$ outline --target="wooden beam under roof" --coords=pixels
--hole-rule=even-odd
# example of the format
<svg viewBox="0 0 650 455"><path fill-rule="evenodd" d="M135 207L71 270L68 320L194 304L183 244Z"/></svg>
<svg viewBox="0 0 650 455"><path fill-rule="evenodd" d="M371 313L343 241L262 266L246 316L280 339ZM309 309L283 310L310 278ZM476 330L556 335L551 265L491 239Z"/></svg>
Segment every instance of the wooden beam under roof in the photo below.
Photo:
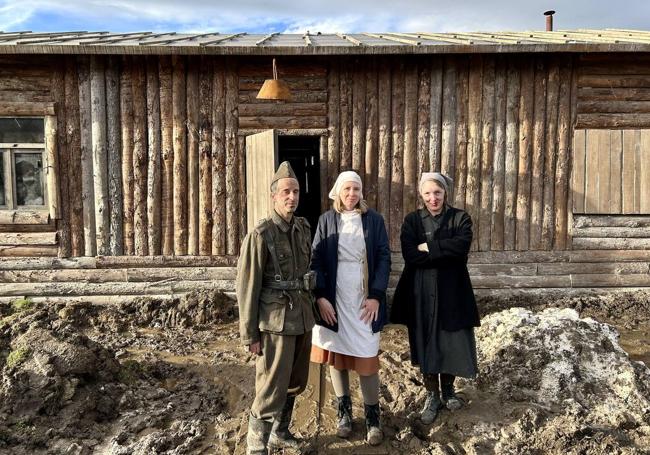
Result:
<svg viewBox="0 0 650 455"><path fill-rule="evenodd" d="M373 37L373 38L382 39L390 41L399 42L403 44L415 45L419 45L420 43L419 42L408 39L398 37L394 36L388 36L388 34L378 34L366 32L362 33L366 36Z"/></svg>
<svg viewBox="0 0 650 455"><path fill-rule="evenodd" d="M44 43L63 42L83 39L94 38L98 38L106 35L110 32L98 32L94 33L82 34L67 35L63 35L54 37L20 40L15 43L19 45Z"/></svg>
<svg viewBox="0 0 650 455"><path fill-rule="evenodd" d="M233 39L240 36L246 35L246 33L237 33L235 34L227 35L217 39L205 42L200 43L199 42L200 46L205 46L222 43L222 42Z"/></svg>
<svg viewBox="0 0 650 455"><path fill-rule="evenodd" d="M275 36L279 34L278 32L274 32L267 35L261 39L256 42L255 45L258 46L262 45L267 41L268 41L274 37Z"/></svg>
<svg viewBox="0 0 650 455"><path fill-rule="evenodd" d="M183 41L190 41L195 40L199 38L221 34L218 32L212 32L214 33L209 33L179 37L170 39L166 39L147 41L140 42L139 44L144 46L148 45L161 44L168 44Z"/></svg>
<svg viewBox="0 0 650 455"><path fill-rule="evenodd" d="M457 44L473 44L473 41L464 39L454 38L448 34L438 33L430 33L426 32L420 34L423 38L435 41Z"/></svg>
<svg viewBox="0 0 650 455"><path fill-rule="evenodd" d="M356 46L362 46L365 44L363 43L357 39L349 36L350 35L340 33L336 33L336 37L337 36L342 39L346 40L352 43Z"/></svg>
<svg viewBox="0 0 650 455"><path fill-rule="evenodd" d="M93 41L83 42L79 43L82 45L94 45L107 44L131 40L138 40L168 35L175 35L177 32L170 32L164 33L152 34L152 32L139 32L131 35L125 36L118 38L102 39L97 40Z"/></svg>
<svg viewBox="0 0 650 455"><path fill-rule="evenodd" d="M313 46L313 43L310 37L310 35L308 31L304 36L303 34L303 40L305 41L305 45L308 46Z"/></svg>
<svg viewBox="0 0 650 455"><path fill-rule="evenodd" d="M521 39L521 41L526 41L538 43L549 44L567 44L568 40L567 38L553 37L541 37L534 33L528 32L502 32L501 35L516 37Z"/></svg>
<svg viewBox="0 0 650 455"><path fill-rule="evenodd" d="M466 38L473 39L492 43L503 44L520 44L520 40L516 38L511 37L507 37L500 35L492 33L484 32L479 32L471 33L463 32L461 33L453 33L454 37Z"/></svg>

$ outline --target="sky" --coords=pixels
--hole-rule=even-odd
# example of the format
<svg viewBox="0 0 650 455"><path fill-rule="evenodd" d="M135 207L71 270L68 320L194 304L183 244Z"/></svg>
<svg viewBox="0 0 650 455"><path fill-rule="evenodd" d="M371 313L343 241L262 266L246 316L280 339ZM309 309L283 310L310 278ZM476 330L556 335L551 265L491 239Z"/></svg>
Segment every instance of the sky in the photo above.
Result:
<svg viewBox="0 0 650 455"><path fill-rule="evenodd" d="M206 33L210 32L289 33L320 32L324 33L387 32L429 32L531 30L543 30L545 26L543 11L555 9L555 29L600 28L612 28L650 30L650 0L499 0L272 0L181 0L0 0L0 31L91 31L134 32L138 31Z"/></svg>

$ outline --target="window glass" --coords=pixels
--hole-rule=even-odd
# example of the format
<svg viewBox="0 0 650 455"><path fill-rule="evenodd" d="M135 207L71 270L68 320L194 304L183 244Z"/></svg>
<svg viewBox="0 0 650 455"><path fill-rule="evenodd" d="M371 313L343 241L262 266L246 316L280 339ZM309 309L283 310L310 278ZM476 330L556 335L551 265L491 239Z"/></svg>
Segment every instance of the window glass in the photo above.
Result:
<svg viewBox="0 0 650 455"><path fill-rule="evenodd" d="M44 189L43 178L42 153L15 153L14 157L16 184L16 202L18 206L25 205L44 205Z"/></svg>
<svg viewBox="0 0 650 455"><path fill-rule="evenodd" d="M4 166L4 162L3 155L4 154L0 153L0 206L2 206L6 205L5 187Z"/></svg>
<svg viewBox="0 0 650 455"><path fill-rule="evenodd" d="M0 118L0 143L44 143L44 118L33 118L21 117L19 118Z"/></svg>

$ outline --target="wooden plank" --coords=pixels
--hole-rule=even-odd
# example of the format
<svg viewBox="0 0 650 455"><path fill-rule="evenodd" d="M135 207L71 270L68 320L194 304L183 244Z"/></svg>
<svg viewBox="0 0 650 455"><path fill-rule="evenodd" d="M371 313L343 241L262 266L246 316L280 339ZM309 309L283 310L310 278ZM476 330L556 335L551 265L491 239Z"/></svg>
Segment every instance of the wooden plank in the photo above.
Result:
<svg viewBox="0 0 650 455"><path fill-rule="evenodd" d="M224 255L226 251L226 197L225 193L226 179L225 120L225 74L224 61L220 60L215 63L212 85L213 101L212 109L213 117L212 144L212 217L213 221L212 242L212 255ZM247 176L252 175L247 172Z"/></svg>
<svg viewBox="0 0 650 455"><path fill-rule="evenodd" d="M496 63L494 57L488 57L484 59L483 76L482 126L481 134L480 205L479 209L480 217L478 229L478 249L488 252L491 248L491 223L493 200L494 172L496 171L493 167L494 163L495 127L495 105Z"/></svg>
<svg viewBox="0 0 650 455"><path fill-rule="evenodd" d="M47 225L50 221L49 211L41 210L36 211L20 210L0 210L0 225L4 224L11 225Z"/></svg>
<svg viewBox="0 0 650 455"><path fill-rule="evenodd" d="M348 59L342 57L339 80L340 86L339 92L340 114L340 171L349 170L352 165L352 111L353 107L352 72L352 62ZM295 124L295 119L288 118L283 119L283 123L292 120Z"/></svg>
<svg viewBox="0 0 650 455"><path fill-rule="evenodd" d="M441 166L442 142L442 120L443 98L443 70L444 60L440 57L435 57L431 64L430 89L430 98L429 117L430 121L429 130L429 171L436 171L440 172Z"/></svg>
<svg viewBox="0 0 650 455"><path fill-rule="evenodd" d="M597 101L584 101L580 100L577 105L578 113L588 114L605 113L650 113L650 101L635 101L627 100L621 101L617 100Z"/></svg>
<svg viewBox="0 0 650 455"><path fill-rule="evenodd" d="M272 202L269 191L265 197L264 193L260 194L260 191L270 190L271 180L275 170L278 159L278 144L276 131L271 130L246 137L246 173L247 217L248 221L247 232L252 231L259 222L270 215L272 208Z"/></svg>
<svg viewBox="0 0 650 455"><path fill-rule="evenodd" d="M34 246L28 245L30 246L0 246L0 256L11 257L32 257L57 256L58 252L58 247L55 245L48 245ZM4 290L0 287L0 293Z"/></svg>
<svg viewBox="0 0 650 455"><path fill-rule="evenodd" d="M531 189L532 151L533 117L534 113L534 71L533 62L525 62L522 68L519 119L520 126L519 133L519 149L516 214L517 221L516 230L516 246L518 250L525 250L529 248Z"/></svg>
<svg viewBox="0 0 650 455"><path fill-rule="evenodd" d="M132 79L132 59L128 56L123 56L122 61L122 68L120 76L120 109L121 131L122 183L123 195L123 234L124 254L131 255L135 253L134 238L134 203L133 196L134 192L133 151L134 144L133 139L133 104L132 87L131 83Z"/></svg>
<svg viewBox="0 0 650 455"><path fill-rule="evenodd" d="M239 228L240 240L239 238L240 245L248 231L247 230L248 223L247 216L247 201L246 188L247 182L246 171L246 139L242 136L238 136L237 140L238 150L237 149L238 157L238 189L237 189L239 196ZM326 197L324 191L322 196Z"/></svg>
<svg viewBox="0 0 650 455"><path fill-rule="evenodd" d="M325 77L327 74L327 67L323 64L319 62L302 62L294 60L289 61L287 60L277 67L279 78L290 77L312 77L316 76ZM262 62L266 65L261 65L261 60L251 58L243 62L238 68L238 75L241 77L257 77L264 78L269 76L269 70L271 62L267 59ZM266 66L267 62L269 66Z"/></svg>
<svg viewBox="0 0 650 455"><path fill-rule="evenodd" d="M472 264L468 265L468 270L471 276L506 276L510 275L519 276L532 276L537 275L538 264L534 263L522 263L518 264Z"/></svg>
<svg viewBox="0 0 650 455"><path fill-rule="evenodd" d="M609 250L593 250L571 251L569 254L569 262L621 262L650 261L650 250L619 250L611 249Z"/></svg>
<svg viewBox="0 0 650 455"><path fill-rule="evenodd" d="M301 77L288 77L282 78L287 84L290 90L290 91L309 90L307 91L320 90L326 90L326 80L322 77ZM243 77L239 78L239 90L259 90L268 76L261 76L257 77Z"/></svg>
<svg viewBox="0 0 650 455"><path fill-rule="evenodd" d="M239 216L238 171L238 160L237 125L238 121L237 100L237 84L236 61L233 59L227 59L227 71L225 80L226 86L226 110L225 127L226 149L226 214L227 233L226 254L231 255L236 255L239 251Z"/></svg>
<svg viewBox="0 0 650 455"><path fill-rule="evenodd" d="M107 62L105 75L106 93L106 118L108 182L109 208L109 250L112 255L122 255L124 251L123 232L123 194L122 189L121 156L120 152L121 144L120 131L121 127L120 118L120 100L119 57L109 56Z"/></svg>
<svg viewBox="0 0 650 455"><path fill-rule="evenodd" d="M142 256L148 255L147 206L147 164L148 160L147 153L147 117L146 72L144 59L133 60L132 71L133 129L133 149L134 201L134 254Z"/></svg>
<svg viewBox="0 0 650 455"><path fill-rule="evenodd" d="M613 214L618 213L622 213L622 193L623 189L622 182L622 152L623 144L622 131L610 131L610 201L608 213Z"/></svg>
<svg viewBox="0 0 650 455"><path fill-rule="evenodd" d="M575 87L573 70L571 60L567 60L561 64L560 73L560 81L558 121L558 157L556 167L555 208L555 233L553 245L554 249L564 249L568 247L568 216L570 161L571 134L573 123L571 108L573 96L572 87Z"/></svg>
<svg viewBox="0 0 650 455"><path fill-rule="evenodd" d="M442 111L441 144L440 167L440 172L450 177L455 175L456 137L456 101L457 93L456 89L457 69L455 57L449 56L445 56L442 95Z"/></svg>
<svg viewBox="0 0 650 455"><path fill-rule="evenodd" d="M602 75L580 74L578 76L578 85L581 87L608 88L618 87L635 88L645 88L650 87L650 74L636 75L623 75L619 74L613 75Z"/></svg>
<svg viewBox="0 0 650 455"><path fill-rule="evenodd" d="M634 201L635 213L641 213L641 200L642 196L641 192L642 182L642 177L641 172L642 166L641 161L643 156L642 143L642 132L639 130L634 131L634 158L635 162L634 177Z"/></svg>
<svg viewBox="0 0 650 455"><path fill-rule="evenodd" d="M314 110L319 105L328 103L328 93L332 92L329 90L306 91L308 90L292 91L291 102L285 104L290 104L298 108L305 104L312 104L312 108L308 108L305 110ZM261 100L256 98L260 89L247 91L240 90L238 97L240 105L240 115L244 113L243 108L255 113L260 108L267 111L271 111L268 107L268 100ZM328 77L328 85L329 83L329 75ZM326 116L326 113L321 114ZM284 109L280 107L281 111Z"/></svg>
<svg viewBox="0 0 650 455"><path fill-rule="evenodd" d="M90 62L88 57L83 56L79 56L78 61L80 132L82 179L82 187L81 198L83 202L84 250L85 256L94 256L96 253L96 240L95 235L96 231L94 203L93 162L92 163L91 106L90 69Z"/></svg>
<svg viewBox="0 0 650 455"><path fill-rule="evenodd" d="M650 216L632 216L624 215L620 216L612 215L591 215L589 216L578 216L574 217L574 228L599 227L618 227L641 228L650 228Z"/></svg>
<svg viewBox="0 0 650 455"><path fill-rule="evenodd" d="M11 245L57 245L57 232L37 232L35 233L0 233L0 245L4 246Z"/></svg>
<svg viewBox="0 0 650 455"><path fill-rule="evenodd" d="M383 216L387 229L390 229L390 187L391 165L391 125L392 97L387 95L391 92L391 68L386 58L381 58L378 73L378 93L380 94L378 104L378 130L379 134L378 141L379 152L378 163L378 182L377 205L378 212Z"/></svg>
<svg viewBox="0 0 650 455"><path fill-rule="evenodd" d="M573 202L574 213L585 213L586 189L586 143L587 131L583 130L576 130L574 133L572 178ZM553 176L555 172L555 168L553 168Z"/></svg>
<svg viewBox="0 0 650 455"><path fill-rule="evenodd" d="M576 128L646 128L650 127L650 113L622 114L604 114L599 113L595 114L578 114L577 123Z"/></svg>
<svg viewBox="0 0 650 455"><path fill-rule="evenodd" d="M638 162L640 169L640 176L639 180L640 188L640 212L646 214L650 213L650 130L642 130L640 133L640 143L639 154L640 156Z"/></svg>
<svg viewBox="0 0 650 455"><path fill-rule="evenodd" d="M148 251L150 255L161 254L161 231L162 183L161 166L162 162L161 151L160 96L158 58L149 56L146 62L146 89L148 153L147 178L147 231Z"/></svg>
<svg viewBox="0 0 650 455"><path fill-rule="evenodd" d="M237 257L233 256L151 256L147 257L133 256L122 256L120 257L105 256L96 258L96 268L109 269L127 267L145 267L150 268L161 267L192 267L225 266L236 266L237 262Z"/></svg>
<svg viewBox="0 0 650 455"><path fill-rule="evenodd" d="M554 211L555 173L557 161L557 130L558 110L559 88L560 80L559 63L557 59L553 59L549 64L547 85L546 108L546 119L544 157L543 192L543 206L541 240L541 249L550 250L553 242L555 221L554 217L555 213ZM582 194L582 190L578 190L577 186L573 186L573 193L575 198L577 190ZM574 157L578 156L578 152L574 146ZM575 135L579 131L574 131ZM573 169L575 173L575 167Z"/></svg>
<svg viewBox="0 0 650 455"><path fill-rule="evenodd" d="M187 72L187 95L186 99L187 105L187 161L188 235L188 254L193 255L198 254L199 248L199 129L199 59L194 57L188 59Z"/></svg>
<svg viewBox="0 0 650 455"><path fill-rule="evenodd" d="M64 102L66 115L65 120L65 141L69 156L68 173L68 193L70 206L69 210L71 246L71 256L80 256L84 255L83 214L82 188L81 155L79 112L79 86L76 61L74 58L67 58L65 64L65 85Z"/></svg>
<svg viewBox="0 0 650 455"><path fill-rule="evenodd" d="M607 238L650 238L650 227L575 227L574 225L573 232L573 237Z"/></svg>
<svg viewBox="0 0 650 455"><path fill-rule="evenodd" d="M172 91L173 145L174 154L173 165L173 204L174 226L174 255L186 255L188 242L187 213L188 204L187 197L187 131L185 123L187 114L186 99L186 63L184 57L173 55L172 60Z"/></svg>
<svg viewBox="0 0 650 455"><path fill-rule="evenodd" d="M161 150L162 166L161 199L161 250L163 255L173 254L174 248L173 185L174 153L173 142L172 71L171 57L167 56L159 56L160 113L161 117Z"/></svg>
<svg viewBox="0 0 650 455"><path fill-rule="evenodd" d="M416 208L417 198L418 164L417 145L418 125L417 121L418 107L418 69L416 63L412 61L407 63L405 68L404 85L404 116L403 163L402 167L403 171L402 214L406 214L412 211Z"/></svg>
<svg viewBox="0 0 650 455"><path fill-rule="evenodd" d="M635 102L650 101L650 88L618 88L614 87L602 88L598 88L578 87L578 98L581 102L596 101L600 101L631 102L629 101Z"/></svg>
<svg viewBox="0 0 650 455"><path fill-rule="evenodd" d="M0 107L0 115L9 117L14 116L32 116L55 115L55 103L51 102L16 102L4 101Z"/></svg>
<svg viewBox="0 0 650 455"><path fill-rule="evenodd" d="M340 104L339 100L340 96L340 61L336 56L330 63L328 74L328 90L329 96L327 104L328 151L327 172L328 177L327 188L331 188L339 172L339 168L340 152L339 148L340 140Z"/></svg>
<svg viewBox="0 0 650 455"><path fill-rule="evenodd" d="M256 117L271 116L327 116L327 106L326 102L308 103L295 102L292 98L292 102L288 102L279 104L239 104L239 114L243 116L252 116ZM362 112L366 109L363 109L359 112Z"/></svg>
<svg viewBox="0 0 650 455"><path fill-rule="evenodd" d="M507 72L506 117L505 177L504 240L504 250L514 250L516 245L516 228L517 186L518 180L519 138L519 102L521 86L520 66L518 60L509 57Z"/></svg>
<svg viewBox="0 0 650 455"><path fill-rule="evenodd" d="M51 89L53 97L57 104L57 115L47 116L45 122L46 157L48 162L45 173L48 180L47 197L49 207L51 214L56 214L57 226L59 237L59 257L67 257L71 255L71 211L70 207L72 198L69 191L70 174L67 167L62 163L70 163L71 158L66 136L66 121L67 115L65 99L65 65L68 57L53 66L51 77ZM48 145L48 122L54 123L56 131L50 131L51 139Z"/></svg>
<svg viewBox="0 0 650 455"><path fill-rule="evenodd" d="M97 253L104 255L110 252L109 238L110 232L110 205L108 189L107 148L106 100L105 79L105 62L103 56L91 56L90 65L91 109L92 153L94 192L94 203L96 226L96 239Z"/></svg>
<svg viewBox="0 0 650 455"><path fill-rule="evenodd" d="M547 88L547 69L545 61L543 57L538 57L535 61L534 90L533 138L532 143L532 174L531 178L530 213L530 243L529 247L536 250L540 249L542 245L542 234L544 191L544 176L545 140Z"/></svg>
<svg viewBox="0 0 650 455"><path fill-rule="evenodd" d="M328 178L328 136L321 136L319 140L319 157L320 165L319 169L321 202L321 212L328 210L328 196L329 190L327 186ZM240 204L240 210L243 214L244 211L244 204ZM242 236L246 234L245 229L239 232ZM240 149L240 157L244 157L246 155L241 152L241 147ZM312 232L316 231L314 227L312 227ZM240 179L240 185L241 183L241 177ZM368 190L364 188L364 191Z"/></svg>
<svg viewBox="0 0 650 455"><path fill-rule="evenodd" d="M634 213L639 213L635 204L635 180L636 160L635 139L636 135L634 130L623 130L622 134L622 204L621 213L627 214Z"/></svg>
<svg viewBox="0 0 650 455"><path fill-rule="evenodd" d="M362 177L365 173L364 165L365 163L365 141L366 123L365 119L366 113L366 79L364 71L364 65L357 59L353 68L352 77L352 168L357 170Z"/></svg>
<svg viewBox="0 0 650 455"><path fill-rule="evenodd" d="M609 274L575 274L571 275L572 287L611 287L634 286L650 286L650 274L646 273L640 274L631 274L627 275Z"/></svg>
<svg viewBox="0 0 650 455"><path fill-rule="evenodd" d="M611 131L604 131L599 136L599 140L597 144L598 162L597 175L598 187L596 213L609 213L609 207L612 190L611 185L611 174L612 170L611 157Z"/></svg>
<svg viewBox="0 0 650 455"><path fill-rule="evenodd" d="M296 128L302 128L306 129L313 128L326 128L327 124L327 119L323 116L306 116L302 117L292 116L255 117L247 116L239 116L239 128L243 129L247 129Z"/></svg>
<svg viewBox="0 0 650 455"><path fill-rule="evenodd" d="M469 101L470 70L468 58L464 56L458 58L457 65L456 94L456 139L454 163L454 188L450 200L454 201L453 205L464 210L466 201L467 189L467 173L468 165L467 161L468 141L468 119ZM473 76L480 81L480 77Z"/></svg>
<svg viewBox="0 0 650 455"><path fill-rule="evenodd" d="M212 92L213 60L206 56L201 56L199 82L199 152L199 255L211 255L212 213L212 169L211 157L212 151Z"/></svg>
<svg viewBox="0 0 650 455"><path fill-rule="evenodd" d="M91 268L95 267L96 261L94 257L59 258L55 257L38 257L10 258L0 258L0 270L5 271L30 270L41 270L68 269Z"/></svg>
<svg viewBox="0 0 650 455"><path fill-rule="evenodd" d="M366 79L366 117L365 122L366 126L365 137L365 176L363 192L365 198L369 206L376 209L377 207L379 152L378 97L378 63L376 59L372 59L366 71L365 77ZM328 193L326 185L322 191L324 198ZM321 172L328 169L321 162ZM326 209L328 204L324 203L321 209ZM327 174L321 176L321 182L325 181L323 180Z"/></svg>
<svg viewBox="0 0 650 455"><path fill-rule="evenodd" d="M46 161L45 165L46 171L47 194L50 218L59 219L61 216L61 202L58 171L59 173L59 164L57 146L57 134L58 130L57 119L55 116L45 116L45 153Z"/></svg>
<svg viewBox="0 0 650 455"><path fill-rule="evenodd" d="M569 259L569 253L561 251L525 251L521 252L517 251L494 251L490 252L471 252L469 256L469 264L494 264L498 265L511 264L534 263L544 263L567 262Z"/></svg>
<svg viewBox="0 0 650 455"><path fill-rule="evenodd" d="M431 98L431 67L430 62L424 61L419 63L419 72L418 76L419 82L418 92L417 121L417 157L416 180L415 196L417 199L417 181L423 172L428 172L432 167L429 160L430 145L429 144L431 133L429 129L431 124L430 118ZM439 133L439 124L434 127ZM437 149L435 155L438 155ZM416 202L414 199L414 207Z"/></svg>
<svg viewBox="0 0 650 455"><path fill-rule="evenodd" d="M557 275L580 274L632 274L647 273L650 269L648 262L625 262L573 263L541 263L537 264L537 273L540 275Z"/></svg>
<svg viewBox="0 0 650 455"><path fill-rule="evenodd" d="M473 276L471 281L474 288L480 289L485 288L540 288L571 287L571 276L507 276L503 275L501 276Z"/></svg>
<svg viewBox="0 0 650 455"><path fill-rule="evenodd" d="M572 243L573 249L582 249L586 250L595 249L616 249L620 250L635 249L650 249L650 238L574 238Z"/></svg>
<svg viewBox="0 0 650 455"><path fill-rule="evenodd" d="M609 131L601 130L586 130L586 159L585 182L585 213L598 213L599 202L598 177L599 163L601 154L605 148L605 137L609 137Z"/></svg>
<svg viewBox="0 0 650 455"><path fill-rule="evenodd" d="M400 248L399 236L402 222L403 214L402 206L403 202L403 197L404 177L403 172L404 138L405 94L405 66L403 61L395 62L393 67L392 82L392 127L391 131L392 137L392 151L390 189L390 212L389 237L391 249L396 250Z"/></svg>
<svg viewBox="0 0 650 455"><path fill-rule="evenodd" d="M506 160L506 122L507 100L507 60L503 57L498 57L496 64L495 87L495 101L494 136L494 152L492 168L493 181L492 198L491 231L491 237L490 248L493 250L504 250L504 244L505 192L505 186L506 176L505 172Z"/></svg>

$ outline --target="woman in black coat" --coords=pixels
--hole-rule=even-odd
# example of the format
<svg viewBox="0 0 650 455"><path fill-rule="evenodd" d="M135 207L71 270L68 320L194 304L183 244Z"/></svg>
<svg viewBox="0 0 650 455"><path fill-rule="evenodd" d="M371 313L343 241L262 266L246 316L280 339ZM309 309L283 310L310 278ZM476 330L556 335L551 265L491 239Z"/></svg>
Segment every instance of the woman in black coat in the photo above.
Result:
<svg viewBox="0 0 650 455"><path fill-rule="evenodd" d="M424 173L420 181L419 190L425 207L408 214L402 226L400 239L405 266L397 286L392 307L391 322L407 325L412 363L420 367L428 394L421 415L421 420L427 425L434 421L440 408L444 406L451 410L459 409L464 403L455 393L454 382L456 376L472 378L477 374L476 347L473 328L479 325L479 317L472 287L466 264L472 239L472 222L470 216L462 210L451 207L447 202L452 180L439 173Z"/></svg>

